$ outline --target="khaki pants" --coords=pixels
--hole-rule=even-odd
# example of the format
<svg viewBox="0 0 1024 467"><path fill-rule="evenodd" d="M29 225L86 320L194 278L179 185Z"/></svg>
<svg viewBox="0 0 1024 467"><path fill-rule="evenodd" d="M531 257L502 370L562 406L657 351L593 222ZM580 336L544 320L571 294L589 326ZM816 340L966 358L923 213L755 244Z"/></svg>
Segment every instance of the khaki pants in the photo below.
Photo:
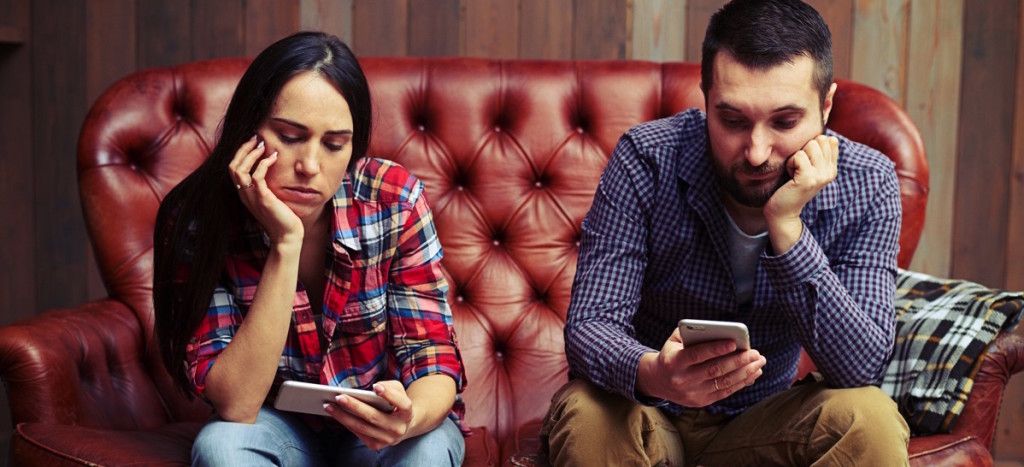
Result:
<svg viewBox="0 0 1024 467"><path fill-rule="evenodd" d="M697 409L688 409L678 417L667 415L656 408L643 405L603 390L583 380L572 380L555 394L541 434L554 466L724 465L846 465L891 466L908 465L907 451L909 428L892 400L876 387L830 389L820 382L806 381L760 402L741 414L731 418Z"/></svg>

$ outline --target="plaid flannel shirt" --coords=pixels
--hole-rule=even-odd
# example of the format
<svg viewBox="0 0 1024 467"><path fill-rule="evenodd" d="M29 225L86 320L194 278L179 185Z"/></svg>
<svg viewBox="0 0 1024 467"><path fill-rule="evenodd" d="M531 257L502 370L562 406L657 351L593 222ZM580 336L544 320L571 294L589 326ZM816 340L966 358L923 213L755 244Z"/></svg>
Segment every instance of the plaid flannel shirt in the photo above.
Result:
<svg viewBox="0 0 1024 467"><path fill-rule="evenodd" d="M582 240L565 331L566 351L572 376L586 379L606 389L677 414L683 409L665 401L638 398L634 386L641 355L660 349L682 318L711 319L744 322L750 330L751 344L768 359L761 376L754 384L706 408L712 412L734 414L790 386L796 374L801 347L805 348L830 386L839 387L870 385L880 375L893 346L895 319L893 306L901 212L900 194L893 163L881 153L828 131L841 139L837 177L803 208L801 218L805 228L795 247L781 255L762 252L756 274L753 303L740 307L728 261L726 214L706 147L706 116L695 108L674 116L638 125L622 136L602 176L592 207L582 223Z"/></svg>
<svg viewBox="0 0 1024 467"><path fill-rule="evenodd" d="M448 288L440 267L442 252L423 190L423 184L401 166L386 160L364 158L346 178L333 199L332 243L327 249L327 278L323 302L323 332L330 344L324 350L305 289L298 282L294 298L292 322L268 403L273 401L281 381L294 380L366 389L379 380L398 379L407 387L416 379L433 374L451 375L460 394L465 384L465 375L446 298ZM216 288L208 311L187 347L187 365L197 394L203 395L205 377L222 350L230 343L253 300L269 250L269 241L263 229L250 215L248 223L229 238L229 251L221 284ZM460 399L451 416L460 425L464 409Z"/></svg>

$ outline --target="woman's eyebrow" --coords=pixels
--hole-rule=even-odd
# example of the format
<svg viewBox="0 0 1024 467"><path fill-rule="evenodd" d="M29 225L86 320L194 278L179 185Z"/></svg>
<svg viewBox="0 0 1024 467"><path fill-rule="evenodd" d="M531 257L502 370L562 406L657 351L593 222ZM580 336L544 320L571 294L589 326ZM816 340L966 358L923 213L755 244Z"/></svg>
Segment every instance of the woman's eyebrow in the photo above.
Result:
<svg viewBox="0 0 1024 467"><path fill-rule="evenodd" d="M296 128L304 131L308 131L308 127L298 122L283 118L279 117L272 117L271 120L285 124ZM325 132L325 134L332 135L349 135L353 134L353 130L349 129L341 129L339 130L330 130Z"/></svg>

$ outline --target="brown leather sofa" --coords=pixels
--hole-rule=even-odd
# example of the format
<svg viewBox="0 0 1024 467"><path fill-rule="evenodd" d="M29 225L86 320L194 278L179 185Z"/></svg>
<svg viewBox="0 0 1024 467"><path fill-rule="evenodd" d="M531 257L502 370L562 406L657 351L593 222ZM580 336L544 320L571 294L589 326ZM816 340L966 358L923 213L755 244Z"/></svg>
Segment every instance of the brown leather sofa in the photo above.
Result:
<svg viewBox="0 0 1024 467"><path fill-rule="evenodd" d="M544 415L551 395L566 379L562 329L575 268L580 223L588 208L599 176L618 137L632 125L703 104L697 65L687 63L534 61L368 58L362 60L373 91L376 115L371 154L401 162L425 182L445 254L444 267L451 286L450 300L470 383L465 395L468 425L476 427L468 442L467 465L543 464L537 453L537 421ZM17 465L163 465L187 463L192 438L209 414L209 408L174 391L155 354L151 298L153 221L162 196L205 157L214 141L221 116L247 59L220 59L140 72L116 83L97 101L85 121L77 150L82 207L109 297L71 309L48 311L0 330L0 366L15 426L10 454ZM913 124L895 103L870 88L841 80L829 126L883 151L896 161L902 187L904 211L900 264L907 267L922 231L928 187L928 170L923 145ZM989 452L1003 389L1009 377L1024 368L1024 341L1004 334L991 346L954 433L915 438L909 444L914 464L992 464Z"/></svg>

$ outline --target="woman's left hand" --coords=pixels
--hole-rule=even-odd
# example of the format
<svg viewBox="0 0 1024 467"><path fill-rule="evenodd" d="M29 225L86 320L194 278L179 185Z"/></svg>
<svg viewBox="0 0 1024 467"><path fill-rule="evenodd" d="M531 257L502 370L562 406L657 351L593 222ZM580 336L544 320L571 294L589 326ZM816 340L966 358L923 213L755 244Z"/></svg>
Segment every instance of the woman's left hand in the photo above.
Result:
<svg viewBox="0 0 1024 467"><path fill-rule="evenodd" d="M388 446L395 445L404 440L412 427L416 416L415 408L405 389L399 381L391 380L374 383L373 388L374 392L392 404L395 409L388 414L350 396L344 395L337 395L334 403L328 404L325 408L328 414L356 435L370 449L379 450Z"/></svg>

